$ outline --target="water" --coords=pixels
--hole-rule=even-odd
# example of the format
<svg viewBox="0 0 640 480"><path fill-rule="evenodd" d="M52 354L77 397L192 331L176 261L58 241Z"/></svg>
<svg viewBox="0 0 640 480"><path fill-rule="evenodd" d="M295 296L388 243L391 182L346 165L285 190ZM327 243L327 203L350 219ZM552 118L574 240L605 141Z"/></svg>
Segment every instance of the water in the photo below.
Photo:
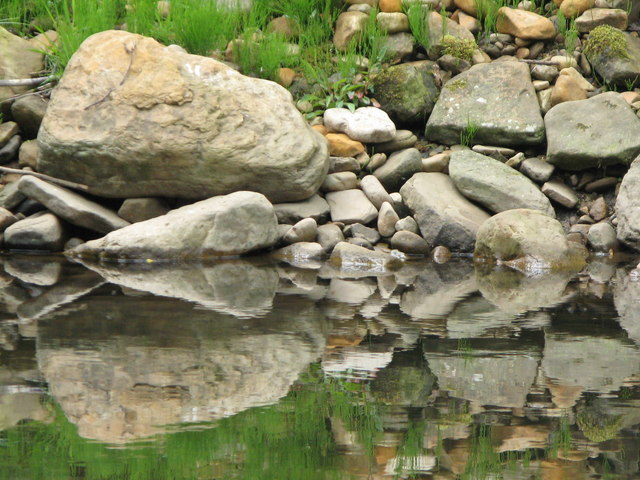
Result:
<svg viewBox="0 0 640 480"><path fill-rule="evenodd" d="M525 278L512 272L478 272L469 260L455 260L443 266L417 262L393 274L369 276L361 272L343 273L325 265L305 270L260 259L231 261L189 268L154 264L86 268L58 258L7 256L0 284L0 479L396 479L640 479L640 283L630 280L628 267L600 259L578 277L559 275Z"/></svg>

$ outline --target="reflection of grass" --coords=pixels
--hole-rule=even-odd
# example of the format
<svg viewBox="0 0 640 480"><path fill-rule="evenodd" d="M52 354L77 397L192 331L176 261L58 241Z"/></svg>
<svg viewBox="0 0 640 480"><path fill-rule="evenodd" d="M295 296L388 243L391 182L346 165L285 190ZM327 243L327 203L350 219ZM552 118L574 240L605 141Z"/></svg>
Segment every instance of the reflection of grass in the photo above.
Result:
<svg viewBox="0 0 640 480"><path fill-rule="evenodd" d="M558 452L567 452L571 449L572 443L571 425L568 417L565 413L560 419L557 430L553 431L547 453L550 458L555 458L558 456Z"/></svg>
<svg viewBox="0 0 640 480"><path fill-rule="evenodd" d="M468 461L464 472L461 478L463 480L473 480L484 479L495 475L497 479L502 471L502 461L499 454L493 448L491 437L491 427L486 425L477 425L474 429L474 433Z"/></svg>
<svg viewBox="0 0 640 480"><path fill-rule="evenodd" d="M395 473L399 476L402 474L416 472L418 465L418 458L425 453L424 444L424 438L427 425L426 419L416 421L412 422L405 434L403 441L399 448L398 461Z"/></svg>

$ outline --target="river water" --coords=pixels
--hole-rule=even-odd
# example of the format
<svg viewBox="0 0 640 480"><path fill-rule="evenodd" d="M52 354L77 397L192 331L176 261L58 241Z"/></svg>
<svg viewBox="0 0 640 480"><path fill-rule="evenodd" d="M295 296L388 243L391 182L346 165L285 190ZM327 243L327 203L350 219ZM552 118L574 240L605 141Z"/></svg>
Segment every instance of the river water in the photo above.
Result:
<svg viewBox="0 0 640 480"><path fill-rule="evenodd" d="M479 272L469 259L455 259L444 265L416 262L394 273L342 272L326 265L289 266L261 259L237 260L189 267L151 264L87 267L60 258L6 256L0 278L0 479L274 479L584 479L639 479L640 463L640 284L628 276L630 266L596 258L580 276L550 275L528 278L509 271Z"/></svg>

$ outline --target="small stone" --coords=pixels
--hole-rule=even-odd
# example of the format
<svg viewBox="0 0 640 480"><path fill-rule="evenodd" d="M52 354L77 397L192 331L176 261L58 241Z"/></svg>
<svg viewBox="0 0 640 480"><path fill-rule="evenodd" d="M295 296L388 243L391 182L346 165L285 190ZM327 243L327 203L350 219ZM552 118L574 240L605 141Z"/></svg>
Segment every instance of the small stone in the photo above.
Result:
<svg viewBox="0 0 640 480"><path fill-rule="evenodd" d="M356 174L352 172L340 172L327 175L321 187L321 191L326 192L339 191L353 189L357 188L358 182Z"/></svg>
<svg viewBox="0 0 640 480"><path fill-rule="evenodd" d="M4 237L5 245L10 249L33 250L41 250L59 252L64 244L64 231L61 222L53 213L39 212L15 223L7 228L4 232Z"/></svg>
<svg viewBox="0 0 640 480"><path fill-rule="evenodd" d="M444 55L437 59L437 64L441 69L451 73L454 76L467 70L471 67L471 63L468 61L448 54Z"/></svg>
<svg viewBox="0 0 640 480"><path fill-rule="evenodd" d="M580 232L569 232L566 237L568 242L573 242L578 243L584 245L586 245L586 236Z"/></svg>
<svg viewBox="0 0 640 480"><path fill-rule="evenodd" d="M600 196L594 201L589 210L589 215L597 222L599 222L607 217L608 213L608 208L606 202L602 196Z"/></svg>
<svg viewBox="0 0 640 480"><path fill-rule="evenodd" d="M37 161L39 153L39 146L37 140L28 140L23 142L19 149L19 155L18 153L19 163L19 167L29 167L35 170L37 169Z"/></svg>
<svg viewBox="0 0 640 480"><path fill-rule="evenodd" d="M560 75L557 80L555 85L552 89L550 101L552 107L561 103L570 101L583 100L588 98L586 90L582 89L580 85L580 82L571 76L567 75Z"/></svg>
<svg viewBox="0 0 640 480"><path fill-rule="evenodd" d="M305 201L274 204L276 215L279 223L289 224L293 224L305 218L313 218L318 223L323 223L329 218L329 205L325 199L316 194Z"/></svg>
<svg viewBox="0 0 640 480"><path fill-rule="evenodd" d="M550 85L549 81L545 80L535 80L532 82L535 90L538 91L544 90L550 87Z"/></svg>
<svg viewBox="0 0 640 480"><path fill-rule="evenodd" d="M11 107L11 113L14 119L28 138L35 138L37 135L44 116L46 112L48 101L39 95L26 95L14 101Z"/></svg>
<svg viewBox="0 0 640 480"><path fill-rule="evenodd" d="M378 6L381 12L402 12L402 0L381 0L378 2Z"/></svg>
<svg viewBox="0 0 640 480"><path fill-rule="evenodd" d="M0 150L0 164L5 164L11 162L16 156L19 150L19 148L22 142L22 139L20 135L14 135Z"/></svg>
<svg viewBox="0 0 640 480"><path fill-rule="evenodd" d="M291 227L283 237L283 242L286 244L291 244L299 242L313 242L316 240L318 228L316 221L311 218L307 218L300 221Z"/></svg>
<svg viewBox="0 0 640 480"><path fill-rule="evenodd" d="M384 111L375 107L361 107L352 112L345 108L331 108L326 110L324 114L324 125L331 131L344 133L350 138L357 141L365 143L377 143L386 142L393 139L396 134L396 130L395 125Z"/></svg>
<svg viewBox="0 0 640 480"><path fill-rule="evenodd" d="M575 58L565 55L558 55L551 57L549 61L556 64L558 69L561 70L565 68L573 67L574 68L578 68L577 62Z"/></svg>
<svg viewBox="0 0 640 480"><path fill-rule="evenodd" d="M0 123L0 148L4 147L10 139L19 133L19 128L17 123L12 121L7 121L9 122Z"/></svg>
<svg viewBox="0 0 640 480"><path fill-rule="evenodd" d="M338 156L349 157L355 156L365 151L365 147L362 143L350 138L346 135L341 133L328 133L325 138L329 141L329 152L331 156Z"/></svg>
<svg viewBox="0 0 640 480"><path fill-rule="evenodd" d="M446 263L450 260L451 256L451 252L447 247L443 246L436 246L432 252L432 257L434 261L438 264L442 264Z"/></svg>
<svg viewBox="0 0 640 480"><path fill-rule="evenodd" d="M531 69L531 77L537 80L547 81L552 84L559 75L559 71L557 67L549 65L534 65Z"/></svg>
<svg viewBox="0 0 640 480"><path fill-rule="evenodd" d="M555 202L567 208L574 208L578 202L578 198L574 191L563 183L556 180L552 180L545 183L544 184L541 189L546 196Z"/></svg>
<svg viewBox="0 0 640 480"><path fill-rule="evenodd" d="M0 232L2 232L8 227L18 221L18 218L15 216L8 210L4 208L0 207Z"/></svg>
<svg viewBox="0 0 640 480"><path fill-rule="evenodd" d="M584 190L589 193L590 192L598 192L610 190L616 186L619 180L615 177L603 177L603 178L596 180L585 185Z"/></svg>
<svg viewBox="0 0 640 480"><path fill-rule="evenodd" d="M77 237L73 237L66 241L63 247L63 251L71 250L72 249L76 247L85 243L85 241Z"/></svg>
<svg viewBox="0 0 640 480"><path fill-rule="evenodd" d="M505 164L506 165L512 168L517 169L521 166L520 165L525 158L525 157L524 153L520 152L518 153L517 153L506 161Z"/></svg>
<svg viewBox="0 0 640 480"><path fill-rule="evenodd" d="M399 12L383 12L377 13L376 20L380 29L390 34L410 31L408 18L406 14Z"/></svg>
<svg viewBox="0 0 640 480"><path fill-rule="evenodd" d="M594 219L591 216L587 215L583 215L578 219L577 223L580 224L588 224L590 225L595 223Z"/></svg>
<svg viewBox="0 0 640 480"><path fill-rule="evenodd" d="M352 39L363 31L367 23L369 16L368 14L358 11L348 11L340 14L336 22L335 29L335 33L333 39L333 43L339 51L343 51L347 49Z"/></svg>
<svg viewBox="0 0 640 480"><path fill-rule="evenodd" d="M533 12L505 7L501 7L497 13L496 30L501 33L509 34L523 39L544 40L548 40L554 38L556 34L556 29L552 22L547 18Z"/></svg>
<svg viewBox="0 0 640 480"><path fill-rule="evenodd" d="M569 18L576 17L580 15L594 6L595 0L563 0L560 6L559 10L564 14L565 18Z"/></svg>
<svg viewBox="0 0 640 480"><path fill-rule="evenodd" d="M391 239L390 242L391 247L405 253L423 255L429 254L430 248L427 242L421 236L409 231L399 231L394 234Z"/></svg>
<svg viewBox="0 0 640 480"><path fill-rule="evenodd" d="M376 144L374 149L378 152L391 153L401 150L413 147L417 142L417 137L410 130L397 130L393 139L387 142Z"/></svg>
<svg viewBox="0 0 640 480"><path fill-rule="evenodd" d="M296 76L296 72L290 68L279 68L277 72L277 83L286 88L292 85L294 80Z"/></svg>
<svg viewBox="0 0 640 480"><path fill-rule="evenodd" d="M331 217L334 222L342 222L346 224L355 223L367 224L377 218L378 212L375 207L361 190L352 189L338 192L331 192L326 195L326 199L330 207Z"/></svg>
<svg viewBox="0 0 640 480"><path fill-rule="evenodd" d="M628 25L628 16L626 11L621 9L605 8L592 8L582 13L579 17L575 19L575 25L578 31L582 33L586 33L601 25L609 25L620 30L626 30Z"/></svg>
<svg viewBox="0 0 640 480"><path fill-rule="evenodd" d="M351 237L346 239L346 242L355 245L365 248L369 250L374 250L372 243L365 239L360 237Z"/></svg>
<svg viewBox="0 0 640 480"><path fill-rule="evenodd" d="M0 192L0 207L5 208L11 210L13 209L26 199L26 197L23 193L19 191L17 186L17 182L13 182L4 185Z"/></svg>
<svg viewBox="0 0 640 480"><path fill-rule="evenodd" d="M380 272L388 268L392 268L402 263L402 260L385 253L368 249L345 242L340 242L333 250L329 262L337 267L344 269L366 270L371 269Z"/></svg>
<svg viewBox="0 0 640 480"><path fill-rule="evenodd" d="M360 165L358 161L353 157L330 157L329 169L328 173L348 172L352 172L357 173L360 171Z"/></svg>
<svg viewBox="0 0 640 480"><path fill-rule="evenodd" d="M495 159L503 161L515 155L516 151L510 148L504 147L495 146L477 145L472 146L472 151L479 153L483 155L489 156Z"/></svg>
<svg viewBox="0 0 640 480"><path fill-rule="evenodd" d="M372 175L366 175L361 181L361 189L374 206L379 210L385 201L391 203L394 202L388 192L376 177Z"/></svg>
<svg viewBox="0 0 640 480"><path fill-rule="evenodd" d="M378 217L377 226L379 232L382 237L391 237L396 231L395 225L399 221L399 217L392 206L389 202L384 202L380 208Z"/></svg>
<svg viewBox="0 0 640 480"><path fill-rule="evenodd" d="M144 221L158 216L165 215L170 209L165 200L160 198L148 197L144 198L134 198L126 199L118 211L118 216L132 223Z"/></svg>
<svg viewBox="0 0 640 480"><path fill-rule="evenodd" d="M618 241L616 236L616 232L612 225L607 222L603 222L590 226L587 236L588 241L593 250L600 252L608 252L609 250L618 248Z"/></svg>
<svg viewBox="0 0 640 480"><path fill-rule="evenodd" d="M335 224L326 224L318 227L317 234L317 241L322 247L325 252L331 252L336 245L340 242L344 241L344 236L339 226Z"/></svg>
<svg viewBox="0 0 640 480"><path fill-rule="evenodd" d="M392 154L388 159L383 166L377 169L373 173L387 190L396 191L415 173L422 171L422 160L420 152L413 147L408 149L399 151Z"/></svg>
<svg viewBox="0 0 640 480"><path fill-rule="evenodd" d="M408 216L401 219L396 222L395 227L395 231L409 231L413 233L420 234L419 229L417 223L413 217Z"/></svg>
<svg viewBox="0 0 640 480"><path fill-rule="evenodd" d="M451 153L452 152L449 151L436 154L427 158L422 158L422 164L423 168L422 171L427 172L444 172L448 166Z"/></svg>
<svg viewBox="0 0 640 480"><path fill-rule="evenodd" d="M294 265L301 263L312 261L318 261L323 259L325 252L320 244L315 242L297 242L276 250L270 253L270 256Z"/></svg>
<svg viewBox="0 0 640 480"><path fill-rule="evenodd" d="M579 233L585 237L586 238L588 234L589 230L592 226L593 225L583 224L575 224L570 227L570 233Z"/></svg>
<svg viewBox="0 0 640 480"><path fill-rule="evenodd" d="M640 106L640 93L633 91L628 91L626 92L622 92L621 95L631 106L637 109L637 106Z"/></svg>
<svg viewBox="0 0 640 480"><path fill-rule="evenodd" d="M574 79L578 83L580 88L586 91L592 91L596 90L595 86L594 86L587 80L573 67L568 67L570 68L565 68L560 71L560 76L566 75Z"/></svg>
<svg viewBox="0 0 640 480"><path fill-rule="evenodd" d="M274 33L278 34L282 36L286 39L291 39L299 36L300 31L300 27L298 23L294 18L286 16L280 16L272 19L267 26L267 32Z"/></svg>
<svg viewBox="0 0 640 480"><path fill-rule="evenodd" d="M528 158L523 161L520 166L520 171L535 182L543 183L549 180L555 169L555 166L537 157Z"/></svg>
<svg viewBox="0 0 640 480"><path fill-rule="evenodd" d="M375 153L375 154L371 156L370 160L367 165L367 168L371 171L372 171L382 166L387 160L387 155L384 153Z"/></svg>
<svg viewBox="0 0 640 480"><path fill-rule="evenodd" d="M380 239L380 235L378 231L373 228L367 227L359 223L355 223L346 227L344 232L347 237L364 239L372 245L376 244Z"/></svg>

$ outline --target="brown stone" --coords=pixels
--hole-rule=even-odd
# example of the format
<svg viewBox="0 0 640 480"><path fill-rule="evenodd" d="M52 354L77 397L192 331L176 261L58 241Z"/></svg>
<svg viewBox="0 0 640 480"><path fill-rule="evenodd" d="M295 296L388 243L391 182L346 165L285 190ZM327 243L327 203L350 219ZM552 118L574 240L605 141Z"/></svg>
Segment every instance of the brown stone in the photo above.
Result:
<svg viewBox="0 0 640 480"><path fill-rule="evenodd" d="M348 11L340 14L337 20L333 42L336 48L341 51L346 50L352 39L361 32L362 32L368 20L368 15L362 12L354 11Z"/></svg>
<svg viewBox="0 0 640 480"><path fill-rule="evenodd" d="M583 100L587 98L587 92L580 87L580 83L573 77L566 75L562 75L558 77L555 85L552 90L551 97L551 105L552 107L560 103L566 102L568 101Z"/></svg>
<svg viewBox="0 0 640 480"><path fill-rule="evenodd" d="M402 12L402 0L379 0L379 8L381 12Z"/></svg>
<svg viewBox="0 0 640 480"><path fill-rule="evenodd" d="M279 84L286 88L290 86L293 82L297 73L293 69L289 68L279 68L277 73L278 79Z"/></svg>
<svg viewBox="0 0 640 480"><path fill-rule="evenodd" d="M594 5L594 0L563 0L562 4L561 4L559 9L564 15L567 18L575 17L580 15L587 10L592 8Z"/></svg>
<svg viewBox="0 0 640 480"><path fill-rule="evenodd" d="M329 151L331 156L338 156L351 157L359 154L365 151L365 148L363 144L348 137L347 135L339 133L330 133L325 136L329 143Z"/></svg>
<svg viewBox="0 0 640 480"><path fill-rule="evenodd" d="M27 166L35 170L36 170L37 166L37 161L39 153L39 148L38 144L36 140L27 140L21 144L19 151L19 166L23 167Z"/></svg>
<svg viewBox="0 0 640 480"><path fill-rule="evenodd" d="M325 136L329 133L327 128L323 125L313 125L311 128L315 130L321 134L321 135Z"/></svg>
<svg viewBox="0 0 640 480"><path fill-rule="evenodd" d="M589 214L592 219L598 222L606 218L608 214L608 208L604 198L601 196L594 201L589 210Z"/></svg>
<svg viewBox="0 0 640 480"><path fill-rule="evenodd" d="M34 51L34 45L28 41L12 34L0 26L0 79L17 79L30 78L34 72L40 72L44 67L44 54ZM22 86L18 87L0 87L0 102L14 95L27 91L29 87Z"/></svg>
<svg viewBox="0 0 640 480"><path fill-rule="evenodd" d="M499 33L506 33L524 39L531 39L540 40L551 39L556 36L556 29L552 22L547 18L533 12L505 7L498 9L496 28Z"/></svg>
<svg viewBox="0 0 640 480"><path fill-rule="evenodd" d="M588 10L587 10L575 20L575 25L579 32L584 33L589 32L596 27L602 25L609 25L622 30L626 30L628 23L628 16L626 11L621 9L601 8L593 8Z"/></svg>
<svg viewBox="0 0 640 480"><path fill-rule="evenodd" d="M477 15L476 0L454 0L455 6L466 13L472 16L476 17Z"/></svg>
<svg viewBox="0 0 640 480"><path fill-rule="evenodd" d="M290 17L282 16L281 17L277 17L270 21L267 27L267 32L279 34L288 39L294 38L298 36L300 32L300 27L296 20Z"/></svg>

